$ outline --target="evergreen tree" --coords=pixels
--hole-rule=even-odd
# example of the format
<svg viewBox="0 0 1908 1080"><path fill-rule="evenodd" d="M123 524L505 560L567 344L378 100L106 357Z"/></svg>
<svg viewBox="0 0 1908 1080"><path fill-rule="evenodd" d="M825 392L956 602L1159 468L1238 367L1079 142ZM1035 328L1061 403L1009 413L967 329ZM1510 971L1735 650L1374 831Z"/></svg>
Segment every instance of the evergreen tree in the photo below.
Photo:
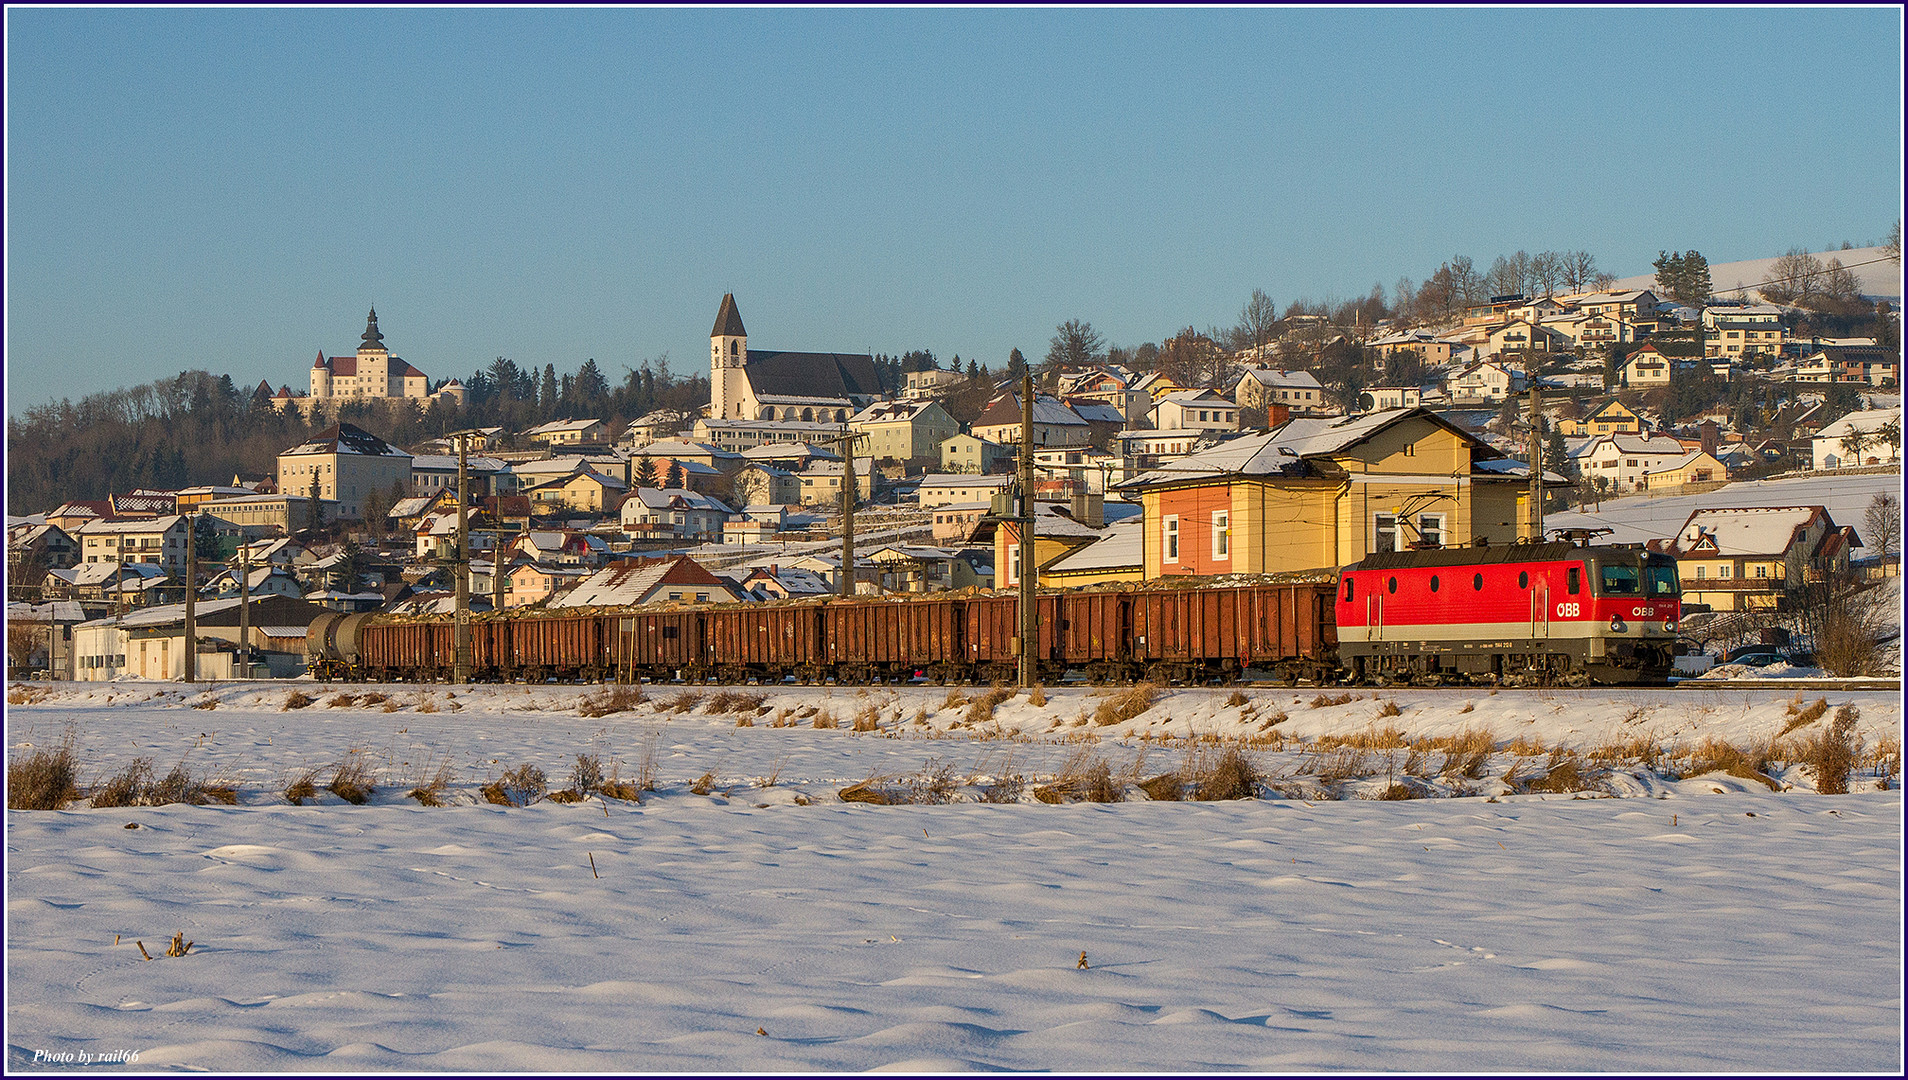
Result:
<svg viewBox="0 0 1908 1080"><path fill-rule="evenodd" d="M1018 348L1013 348L1008 359L1005 375L1009 379L1017 381L1027 372L1027 363L1023 355Z"/></svg>
<svg viewBox="0 0 1908 1080"><path fill-rule="evenodd" d="M554 417L558 394L557 380L553 363L547 363L544 369L537 401L540 413L546 421Z"/></svg>

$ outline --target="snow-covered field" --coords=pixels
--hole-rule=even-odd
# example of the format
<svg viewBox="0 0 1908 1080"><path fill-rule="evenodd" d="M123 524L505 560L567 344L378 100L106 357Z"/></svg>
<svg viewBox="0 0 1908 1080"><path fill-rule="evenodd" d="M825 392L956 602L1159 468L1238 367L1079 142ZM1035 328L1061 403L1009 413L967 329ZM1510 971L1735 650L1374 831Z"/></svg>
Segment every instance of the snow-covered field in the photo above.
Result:
<svg viewBox="0 0 1908 1080"><path fill-rule="evenodd" d="M1675 536L1694 510L1714 508L1823 505L1838 525L1853 525L1859 534L1864 530L1864 518L1874 497L1880 494L1902 495L1903 475L1898 472L1825 477L1799 477L1777 480L1733 483L1705 494L1656 497L1634 496L1607 500L1586 512L1571 511L1545 514L1546 530L1570 528L1611 528L1612 534L1597 538L1599 543L1633 544Z"/></svg>
<svg viewBox="0 0 1908 1080"><path fill-rule="evenodd" d="M8 812L8 1068L63 1053L134 1070L736 1071L1033 1069L1071 1071L1901 1071L1902 885L1899 694L1701 689L1523 692L1460 691L1167 690L1143 713L1103 726L1092 717L1110 699L1073 686L1007 700L984 719L940 688L744 688L717 713L665 686L630 711L580 716L599 689L117 684L10 688L9 759L73 737L84 789L144 757L237 787L238 804ZM1752 771L1701 771L1694 756L1705 737L1745 746L1815 735L1847 708L1865 747L1848 796L1821 795L1791 749ZM655 789L636 801L488 805L479 788L528 762L562 788L579 753L630 780L652 770ZM1152 801L1138 782L1240 746L1263 776L1253 800ZM1044 803L1035 795L1060 771L1089 775L1096 760L1125 801ZM1391 728L1414 740L1488 731L1495 745L1467 776L1448 749L1402 747ZM357 807L322 789L352 751L371 768L377 792ZM845 803L836 792L873 777L875 788L952 800L927 806ZM313 769L320 790L310 805L290 806L282 792ZM405 795L447 766L440 808ZM1655 765L1607 752L1623 741L1656 748ZM174 932L195 944L183 958L162 955ZM1568 763L1581 779L1540 791ZM1424 798L1380 801L1394 787Z"/></svg>

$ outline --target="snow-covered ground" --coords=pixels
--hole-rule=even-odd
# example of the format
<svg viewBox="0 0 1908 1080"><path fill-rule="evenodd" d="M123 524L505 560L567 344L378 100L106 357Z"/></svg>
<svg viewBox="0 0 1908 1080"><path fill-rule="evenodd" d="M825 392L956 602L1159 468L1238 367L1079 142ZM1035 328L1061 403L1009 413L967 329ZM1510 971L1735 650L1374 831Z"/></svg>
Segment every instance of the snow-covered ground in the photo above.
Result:
<svg viewBox="0 0 1908 1080"><path fill-rule="evenodd" d="M1899 472L1825 477L1799 477L1776 480L1733 483L1706 494L1655 497L1633 496L1606 500L1588 512L1573 511L1545 514L1546 530L1570 528L1610 528L1614 532L1597 540L1604 543L1636 543L1674 536L1695 510L1731 507L1823 505L1838 525L1853 525L1861 534L1868 509L1876 494L1902 495L1903 478Z"/></svg>
<svg viewBox="0 0 1908 1080"><path fill-rule="evenodd" d="M580 716L601 689L117 684L10 687L9 759L72 736L85 788L143 757L236 786L239 804L8 812L8 1067L33 1070L36 1055L139 1055L126 1069L242 1071L1220 1071L1901 1071L1902 799L1886 778L1900 766L1898 694L1698 689L1558 692L1167 690L1141 713L1103 726L1093 716L1111 698L1073 686L1005 700L986 719L942 688L743 688L716 713L663 686L630 711ZM1820 796L1791 744L1753 770L1692 757L1706 738L1747 746L1816 735L1847 708L1865 747L1848 796ZM579 753L632 780L651 762L655 789L642 799L486 804L480 786L527 762L562 788ZM1264 777L1251 800L1151 801L1138 783L1228 746L1242 749ZM1096 760L1125 801L1044 803L1035 796L1060 771L1091 776ZM355 750L378 784L368 805L352 806L322 788ZM1468 777L1449 749L1395 745L1472 730L1492 740ZM874 788L952 800L927 806L845 803L836 792L872 778ZM319 792L308 806L286 803L287 785L316 769ZM447 766L440 808L405 795ZM162 954L174 932L195 944L183 958Z"/></svg>
<svg viewBox="0 0 1908 1080"><path fill-rule="evenodd" d="M1866 296L1896 299L1902 298L1902 270L1899 262L1889 258L1881 247L1864 247L1844 250L1828 250L1812 253L1824 265L1832 258L1853 269L1861 292ZM1718 297L1732 296L1739 287L1751 288L1774 279L1773 269L1779 255L1765 258L1717 264L1709 266L1713 288ZM1658 288L1653 271L1647 274L1619 279L1610 287L1614 290Z"/></svg>

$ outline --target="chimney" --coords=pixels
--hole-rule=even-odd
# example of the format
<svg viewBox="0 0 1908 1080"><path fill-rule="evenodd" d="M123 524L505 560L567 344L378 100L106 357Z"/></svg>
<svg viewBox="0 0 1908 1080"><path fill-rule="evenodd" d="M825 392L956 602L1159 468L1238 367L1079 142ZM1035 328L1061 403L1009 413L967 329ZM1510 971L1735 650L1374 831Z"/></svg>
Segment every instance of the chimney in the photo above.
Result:
<svg viewBox="0 0 1908 1080"><path fill-rule="evenodd" d="M1072 515L1075 521L1096 529L1103 526L1103 506L1104 498L1102 494L1088 492L1083 488L1075 491L1072 500Z"/></svg>
<svg viewBox="0 0 1908 1080"><path fill-rule="evenodd" d="M1267 405L1267 429L1275 429L1290 421L1290 408L1288 404L1274 402Z"/></svg>

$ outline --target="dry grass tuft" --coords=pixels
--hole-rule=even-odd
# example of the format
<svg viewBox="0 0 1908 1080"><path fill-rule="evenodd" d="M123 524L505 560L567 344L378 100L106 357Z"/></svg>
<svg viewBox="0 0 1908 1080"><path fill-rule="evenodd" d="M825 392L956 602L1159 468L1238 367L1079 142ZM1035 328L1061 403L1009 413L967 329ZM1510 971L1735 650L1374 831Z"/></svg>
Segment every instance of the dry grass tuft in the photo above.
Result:
<svg viewBox="0 0 1908 1080"><path fill-rule="evenodd" d="M605 781L600 756L579 753L570 774L566 790L575 794L579 799L598 790Z"/></svg>
<svg viewBox="0 0 1908 1080"><path fill-rule="evenodd" d="M888 786L893 777L885 774L871 773L867 778L860 782L838 791L838 797L841 801L879 805L903 805L910 801L908 793Z"/></svg>
<svg viewBox="0 0 1908 1080"><path fill-rule="evenodd" d="M326 706L331 708L348 707L355 705L359 700L359 696L351 693L338 693L326 702Z"/></svg>
<svg viewBox="0 0 1908 1080"><path fill-rule="evenodd" d="M382 692L371 692L363 695L359 700L360 707L368 708L374 705L381 705L390 701L390 696Z"/></svg>
<svg viewBox="0 0 1908 1080"><path fill-rule="evenodd" d="M1217 801L1255 798L1261 775L1257 767L1238 745L1228 744L1214 750L1205 746L1196 747L1189 752L1179 774L1192 789L1192 798L1199 801Z"/></svg>
<svg viewBox="0 0 1908 1080"><path fill-rule="evenodd" d="M754 714L764 706L769 695L765 693L749 693L733 690L725 690L714 693L704 711L709 715L716 715L732 713Z"/></svg>
<svg viewBox="0 0 1908 1080"><path fill-rule="evenodd" d="M407 793L407 797L417 800L423 807L441 807L447 804L444 796L455 777L448 762L443 760L427 780L422 780Z"/></svg>
<svg viewBox="0 0 1908 1080"><path fill-rule="evenodd" d="M1036 683L1029 692L1028 703L1036 707L1044 707L1049 703L1042 684Z"/></svg>
<svg viewBox="0 0 1908 1080"><path fill-rule="evenodd" d="M856 712L851 725L851 730L855 732L871 732L879 730L879 710L877 706L871 703L863 706Z"/></svg>
<svg viewBox="0 0 1908 1080"><path fill-rule="evenodd" d="M1320 748L1311 753L1304 770L1313 775L1320 783L1329 785L1341 781L1367 775L1370 771L1368 767L1369 754L1366 750L1353 746L1342 746L1335 748Z"/></svg>
<svg viewBox="0 0 1908 1080"><path fill-rule="evenodd" d="M314 768L305 772L287 786L284 793L286 800L294 805L305 805L307 800L315 799L317 789L316 780L322 769Z"/></svg>
<svg viewBox="0 0 1908 1080"><path fill-rule="evenodd" d="M51 692L50 687L32 686L16 686L8 689L6 699L7 703L13 705L24 705L35 704L49 697Z"/></svg>
<svg viewBox="0 0 1908 1080"><path fill-rule="evenodd" d="M1475 703L1468 700L1459 711L1460 714L1475 712Z"/></svg>
<svg viewBox="0 0 1908 1080"><path fill-rule="evenodd" d="M1413 746L1431 750L1442 750L1445 755L1438 769L1438 775L1449 778L1476 779L1480 776L1494 749L1494 741L1489 732L1467 728L1455 735L1423 740Z"/></svg>
<svg viewBox="0 0 1908 1080"><path fill-rule="evenodd" d="M959 687L950 688L940 707L943 710L955 708L965 704L967 700L963 695Z"/></svg>
<svg viewBox="0 0 1908 1080"><path fill-rule="evenodd" d="M1160 686L1150 682L1140 682L1122 692L1106 697L1095 710L1091 721L1097 726L1111 726L1137 717L1152 708L1160 693Z"/></svg>
<svg viewBox="0 0 1908 1080"><path fill-rule="evenodd" d="M1519 736L1505 746L1506 752L1516 755L1528 757L1535 756L1543 756L1550 753L1550 748L1541 742L1530 736Z"/></svg>
<svg viewBox="0 0 1908 1080"><path fill-rule="evenodd" d="M678 714L688 713L704 700L705 694L699 691L686 690L678 693L658 708Z"/></svg>
<svg viewBox="0 0 1908 1080"><path fill-rule="evenodd" d="M657 791L655 778L660 738L660 732L652 729L644 737L641 757L639 761L636 782L638 788L642 791Z"/></svg>
<svg viewBox="0 0 1908 1080"><path fill-rule="evenodd" d="M906 779L911 803L930 805L940 805L951 803L961 783L955 776L953 764L930 757L920 771Z"/></svg>
<svg viewBox="0 0 1908 1080"><path fill-rule="evenodd" d="M833 711L828 709L823 709L816 712L811 721L811 726L815 729L831 730L840 728L840 723Z"/></svg>
<svg viewBox="0 0 1908 1080"><path fill-rule="evenodd" d="M439 709L434 695L431 691L418 690L414 706L415 711L419 713L436 713Z"/></svg>
<svg viewBox="0 0 1908 1080"><path fill-rule="evenodd" d="M1229 707L1240 707L1248 704L1249 698L1243 692L1235 690L1229 696L1225 704Z"/></svg>
<svg viewBox="0 0 1908 1080"><path fill-rule="evenodd" d="M370 761L361 750L349 750L345 759L337 767L328 789L344 800L355 805L364 805L375 792Z"/></svg>
<svg viewBox="0 0 1908 1080"><path fill-rule="evenodd" d="M1394 700L1386 699L1382 704L1377 715L1380 718L1387 718L1401 715L1401 710Z"/></svg>
<svg viewBox="0 0 1908 1080"><path fill-rule="evenodd" d="M1376 796L1377 801L1398 801L1424 798L1424 791L1416 785L1398 782L1392 782L1389 786Z"/></svg>
<svg viewBox="0 0 1908 1080"><path fill-rule="evenodd" d="M1848 774L1854 767L1860 753L1862 742L1854 732L1854 726L1859 717L1859 711L1854 705L1844 705L1838 709L1828 729L1806 743L1807 765L1815 781L1817 791L1822 794L1846 794L1848 790Z"/></svg>
<svg viewBox="0 0 1908 1080"><path fill-rule="evenodd" d="M737 716L735 724L736 728L749 728L754 726L753 718L747 714Z"/></svg>
<svg viewBox="0 0 1908 1080"><path fill-rule="evenodd" d="M1349 693L1345 693L1335 696L1331 696L1321 693L1310 702L1310 708L1315 709L1338 706L1350 703L1355 698Z"/></svg>
<svg viewBox="0 0 1908 1080"><path fill-rule="evenodd" d="M208 696L192 704L191 708L198 710L215 710L219 704L217 699Z"/></svg>
<svg viewBox="0 0 1908 1080"><path fill-rule="evenodd" d="M1153 801L1182 801L1184 794L1184 784L1179 771L1171 771L1140 782L1136 785Z"/></svg>
<svg viewBox="0 0 1908 1080"><path fill-rule="evenodd" d="M1545 776L1527 783L1527 791L1549 793L1566 793L1599 789L1598 780L1583 764L1575 753L1560 747L1552 751L1547 763Z"/></svg>
<svg viewBox="0 0 1908 1080"><path fill-rule="evenodd" d="M1799 708L1799 695L1797 700L1793 700L1788 704L1787 713L1788 719L1784 727L1778 734L1778 738L1819 719L1828 712L1829 704L1825 698L1818 698L1816 702L1805 708Z"/></svg>
<svg viewBox="0 0 1908 1080"><path fill-rule="evenodd" d="M691 784L689 790L694 794L707 797L715 787L717 775L714 769L707 771Z"/></svg>
<svg viewBox="0 0 1908 1080"><path fill-rule="evenodd" d="M1406 747L1408 743L1402 730L1388 726L1380 728L1374 723L1360 731L1342 735L1324 735L1315 739L1315 745L1322 749L1350 746L1365 750L1386 750Z"/></svg>
<svg viewBox="0 0 1908 1080"><path fill-rule="evenodd" d="M7 771L7 807L11 810L58 810L78 797L77 779L76 734L70 727L56 746L38 748L26 756L9 759Z"/></svg>
<svg viewBox="0 0 1908 1080"><path fill-rule="evenodd" d="M281 707L281 711L303 709L314 703L314 698L300 691L294 691L289 694Z"/></svg>
<svg viewBox="0 0 1908 1080"><path fill-rule="evenodd" d="M578 701L577 710L580 716L595 718L633 710L648 701L638 685L624 683L605 685L595 696L585 696Z"/></svg>
<svg viewBox="0 0 1908 1080"><path fill-rule="evenodd" d="M546 775L537 767L525 762L512 770L506 771L500 779L486 784L480 789L487 801L494 805L517 807L526 807L544 796L548 791Z"/></svg>
<svg viewBox="0 0 1908 1080"><path fill-rule="evenodd" d="M1123 802L1123 793L1108 764L1096 750L1082 747L1070 753L1051 783L1035 788L1033 794L1041 802L1057 804L1068 801L1086 801L1100 803Z"/></svg>
<svg viewBox="0 0 1908 1080"><path fill-rule="evenodd" d="M1016 692L1012 686L998 685L971 700L963 721L969 725L987 723L993 719L995 710L998 706L1014 697Z"/></svg>
<svg viewBox="0 0 1908 1080"><path fill-rule="evenodd" d="M1746 749L1708 736L1691 752L1688 775L1700 775L1707 772L1720 771L1739 778L1760 782L1773 790L1780 790L1780 784L1766 774L1770 765L1773 743Z"/></svg>
<svg viewBox="0 0 1908 1080"><path fill-rule="evenodd" d="M94 808L117 808L143 805L141 800L152 785L152 761L149 757L136 760L123 771L94 786L91 793L91 801Z"/></svg>

